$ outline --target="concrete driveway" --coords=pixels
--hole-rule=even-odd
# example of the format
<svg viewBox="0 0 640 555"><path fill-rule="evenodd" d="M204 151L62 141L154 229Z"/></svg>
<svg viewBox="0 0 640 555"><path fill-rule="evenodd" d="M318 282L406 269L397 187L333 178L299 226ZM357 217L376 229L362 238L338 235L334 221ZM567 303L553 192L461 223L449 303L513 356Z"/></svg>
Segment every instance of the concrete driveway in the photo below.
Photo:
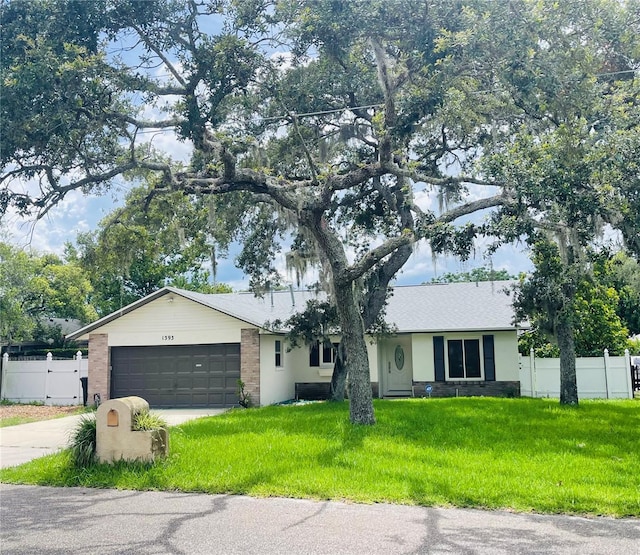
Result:
<svg viewBox="0 0 640 555"><path fill-rule="evenodd" d="M42 456L50 454L67 447L70 436L83 415L75 415L66 417L1 428L0 429L0 468L18 465ZM170 409L160 410L152 409L152 412L159 414L172 426L181 424L192 419L222 414L227 409Z"/></svg>

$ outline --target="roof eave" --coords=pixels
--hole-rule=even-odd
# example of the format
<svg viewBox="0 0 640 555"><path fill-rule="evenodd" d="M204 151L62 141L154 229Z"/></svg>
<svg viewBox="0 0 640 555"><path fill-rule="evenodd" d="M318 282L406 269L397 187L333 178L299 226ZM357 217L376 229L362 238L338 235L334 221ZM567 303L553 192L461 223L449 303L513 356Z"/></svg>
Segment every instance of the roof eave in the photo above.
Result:
<svg viewBox="0 0 640 555"><path fill-rule="evenodd" d="M163 288L116 311L90 324L79 329L72 333L65 336L66 340L76 340L80 337L135 310L140 307L169 293L179 293L168 286Z"/></svg>
<svg viewBox="0 0 640 555"><path fill-rule="evenodd" d="M231 317L262 329L264 325L259 323L250 321L231 312L211 305L189 295L184 291L169 286L165 286L157 291L122 308L66 336L66 340L77 340L84 335L117 319L151 302L168 294L174 294L205 307L219 312Z"/></svg>

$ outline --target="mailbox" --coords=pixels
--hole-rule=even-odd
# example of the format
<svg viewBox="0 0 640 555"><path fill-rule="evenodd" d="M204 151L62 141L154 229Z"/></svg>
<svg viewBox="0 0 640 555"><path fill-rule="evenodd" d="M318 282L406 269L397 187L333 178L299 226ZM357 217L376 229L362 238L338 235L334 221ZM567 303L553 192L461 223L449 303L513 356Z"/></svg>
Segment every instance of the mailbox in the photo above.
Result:
<svg viewBox="0 0 640 555"><path fill-rule="evenodd" d="M96 455L100 463L111 463L121 460L151 462L160 456L166 456L168 452L168 434L166 429L148 430L133 430L133 424L136 413L150 410L147 401L139 397L132 396L123 398L113 399L104 402L98 407L96 417Z"/></svg>

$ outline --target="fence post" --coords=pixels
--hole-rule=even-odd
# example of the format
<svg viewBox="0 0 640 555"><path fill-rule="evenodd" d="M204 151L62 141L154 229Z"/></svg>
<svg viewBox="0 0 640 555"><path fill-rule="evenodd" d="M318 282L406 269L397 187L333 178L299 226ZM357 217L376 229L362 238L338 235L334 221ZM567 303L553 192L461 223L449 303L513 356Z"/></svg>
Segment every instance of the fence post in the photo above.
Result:
<svg viewBox="0 0 640 555"><path fill-rule="evenodd" d="M52 372L52 364L53 356L51 352L48 352L46 358L46 369L45 384L44 399L45 405L50 405L51 403L49 399L48 393L50 389L50 375Z"/></svg>
<svg viewBox="0 0 640 555"><path fill-rule="evenodd" d="M81 351L77 351L76 356L75 354L77 377L78 375L78 384L77 382L78 390L78 398L79 402L83 397L83 391L81 377L82 353Z"/></svg>
<svg viewBox="0 0 640 555"><path fill-rule="evenodd" d="M604 369L605 387L605 391L606 399L609 399L608 376L609 372L610 361L609 360L609 352L607 348L605 348L604 351Z"/></svg>
<svg viewBox="0 0 640 555"><path fill-rule="evenodd" d="M9 354L5 352L2 357L2 364L1 368L2 374L1 380L0 387L1 398L5 399L6 383L6 375L8 370L9 360Z"/></svg>
<svg viewBox="0 0 640 555"><path fill-rule="evenodd" d="M630 353L629 349L625 349L624 353L626 366L626 378L628 391L630 400L634 398L634 393L632 380L631 375L632 368L631 367L631 360Z"/></svg>
<svg viewBox="0 0 640 555"><path fill-rule="evenodd" d="M535 367L535 353L532 347L529 354L530 362L530 375L531 385L532 397L537 397L537 379Z"/></svg>

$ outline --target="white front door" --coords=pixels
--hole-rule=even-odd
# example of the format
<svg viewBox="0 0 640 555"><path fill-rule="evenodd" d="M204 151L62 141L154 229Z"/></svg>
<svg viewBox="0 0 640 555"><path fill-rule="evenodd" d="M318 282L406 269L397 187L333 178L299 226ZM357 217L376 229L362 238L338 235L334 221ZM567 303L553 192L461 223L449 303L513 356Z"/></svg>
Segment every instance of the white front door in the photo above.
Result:
<svg viewBox="0 0 640 555"><path fill-rule="evenodd" d="M382 378L384 386L383 393L384 396L409 396L412 392L412 368L411 341L410 337L397 337L384 341L382 348Z"/></svg>

